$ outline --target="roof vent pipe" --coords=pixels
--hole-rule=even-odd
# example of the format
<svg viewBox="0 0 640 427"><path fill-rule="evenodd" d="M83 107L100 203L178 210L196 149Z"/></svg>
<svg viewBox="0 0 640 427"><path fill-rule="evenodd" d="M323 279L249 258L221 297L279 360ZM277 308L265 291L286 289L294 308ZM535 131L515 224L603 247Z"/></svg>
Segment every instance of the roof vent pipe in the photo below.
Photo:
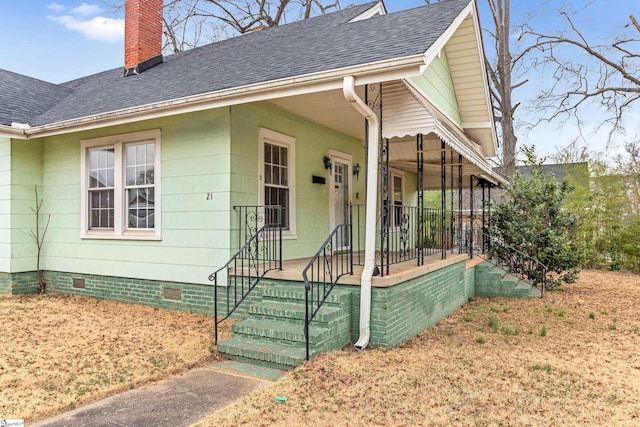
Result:
<svg viewBox="0 0 640 427"><path fill-rule="evenodd" d="M374 274L375 262L377 186L378 186L377 167L379 134L378 117L355 92L355 78L351 76L345 76L343 82L343 93L346 100L367 120L368 128L368 159L367 170L365 244L365 260L363 272L361 278L360 311L360 335L358 340L354 345L356 349L362 350L369 344L370 336L371 296L372 278Z"/></svg>
<svg viewBox="0 0 640 427"><path fill-rule="evenodd" d="M162 20L163 0L125 0L125 7L124 73L124 77L138 74L163 62L162 51Z"/></svg>

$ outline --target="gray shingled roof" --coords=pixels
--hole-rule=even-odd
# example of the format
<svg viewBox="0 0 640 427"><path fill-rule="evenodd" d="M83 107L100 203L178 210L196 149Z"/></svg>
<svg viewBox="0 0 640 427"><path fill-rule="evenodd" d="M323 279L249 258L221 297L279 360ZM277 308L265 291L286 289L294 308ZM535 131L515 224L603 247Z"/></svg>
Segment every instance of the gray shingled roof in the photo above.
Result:
<svg viewBox="0 0 640 427"><path fill-rule="evenodd" d="M9 125L13 122L22 123L28 123L35 117L43 113L49 109L72 92L72 89L46 82L8 71L0 69L0 124L4 124Z"/></svg>
<svg viewBox="0 0 640 427"><path fill-rule="evenodd" d="M124 78L122 68L114 69L63 84L60 90L60 102L51 108L33 109L33 116L21 119L35 125L41 125L200 94L325 71L366 64L424 53L451 24L471 0L445 0L434 4L350 23L348 21L373 6L377 1L318 17L236 37L166 57L163 63L138 75ZM6 117L0 116L4 124Z"/></svg>

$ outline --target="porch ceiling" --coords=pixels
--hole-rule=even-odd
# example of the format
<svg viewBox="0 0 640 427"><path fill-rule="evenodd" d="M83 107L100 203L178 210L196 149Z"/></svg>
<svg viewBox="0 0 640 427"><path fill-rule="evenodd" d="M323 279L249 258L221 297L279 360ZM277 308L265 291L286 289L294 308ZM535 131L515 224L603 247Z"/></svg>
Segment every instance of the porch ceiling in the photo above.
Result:
<svg viewBox="0 0 640 427"><path fill-rule="evenodd" d="M338 89L280 98L269 101L275 105L294 114L304 117L312 121L343 133L360 140L364 140L364 119L345 99L342 90ZM359 86L355 91L364 99L364 88Z"/></svg>
<svg viewBox="0 0 640 427"><path fill-rule="evenodd" d="M441 140L435 134L429 134L423 138L423 189L428 190L441 190ZM393 138L389 144L389 166L395 169L411 173L416 173L417 167L416 137ZM446 144L445 153L446 178L445 183L447 189L451 187L451 177L454 177L454 187L458 187L458 153L454 151ZM468 187L471 175L479 176L487 174L484 170L463 157L462 164L462 170L463 188Z"/></svg>

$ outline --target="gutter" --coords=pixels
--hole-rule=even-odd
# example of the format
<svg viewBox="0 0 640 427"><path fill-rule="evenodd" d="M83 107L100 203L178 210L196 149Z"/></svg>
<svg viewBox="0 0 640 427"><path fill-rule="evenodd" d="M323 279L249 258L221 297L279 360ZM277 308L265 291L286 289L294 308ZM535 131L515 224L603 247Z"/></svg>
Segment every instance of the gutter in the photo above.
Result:
<svg viewBox="0 0 640 427"><path fill-rule="evenodd" d="M32 127L24 132L23 138L51 136L72 131L80 131L163 117L170 115L259 101L320 91L342 89L342 78L346 75L358 75L359 84L364 84L405 78L419 75L424 58L423 53L402 58L371 63L278 80L244 86L159 102L42 125Z"/></svg>
<svg viewBox="0 0 640 427"><path fill-rule="evenodd" d="M10 126L4 125L0 125L0 137L16 138L17 137L21 139L27 139L27 132L30 128L29 124L13 123Z"/></svg>
<svg viewBox="0 0 640 427"><path fill-rule="evenodd" d="M366 119L368 126L368 154L366 200L365 251L365 260L363 272L361 278L360 309L360 336L354 347L360 351L368 345L370 338L371 296L372 278L374 273L375 265L376 219L378 168L377 161L378 157L379 129L378 117L374 113L355 92L355 77L346 75L343 80L343 93L346 100Z"/></svg>

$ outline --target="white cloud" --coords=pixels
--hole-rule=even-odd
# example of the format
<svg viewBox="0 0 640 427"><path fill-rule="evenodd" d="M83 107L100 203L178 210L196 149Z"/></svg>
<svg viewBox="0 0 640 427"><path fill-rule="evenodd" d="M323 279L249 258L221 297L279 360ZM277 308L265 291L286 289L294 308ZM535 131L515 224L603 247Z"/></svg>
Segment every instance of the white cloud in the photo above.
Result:
<svg viewBox="0 0 640 427"><path fill-rule="evenodd" d="M58 11L64 11L68 9L66 6L56 3L52 3L46 6L46 7L51 10Z"/></svg>
<svg viewBox="0 0 640 427"><path fill-rule="evenodd" d="M74 15L86 17L99 14L103 10L99 6L95 5L91 5L86 3L82 3L81 5L74 8L69 12Z"/></svg>
<svg viewBox="0 0 640 427"><path fill-rule="evenodd" d="M80 32L90 39L115 43L123 39L124 33L124 19L116 19L99 16L86 20L79 19L69 15L61 16L49 16L48 18L65 26L67 29Z"/></svg>

